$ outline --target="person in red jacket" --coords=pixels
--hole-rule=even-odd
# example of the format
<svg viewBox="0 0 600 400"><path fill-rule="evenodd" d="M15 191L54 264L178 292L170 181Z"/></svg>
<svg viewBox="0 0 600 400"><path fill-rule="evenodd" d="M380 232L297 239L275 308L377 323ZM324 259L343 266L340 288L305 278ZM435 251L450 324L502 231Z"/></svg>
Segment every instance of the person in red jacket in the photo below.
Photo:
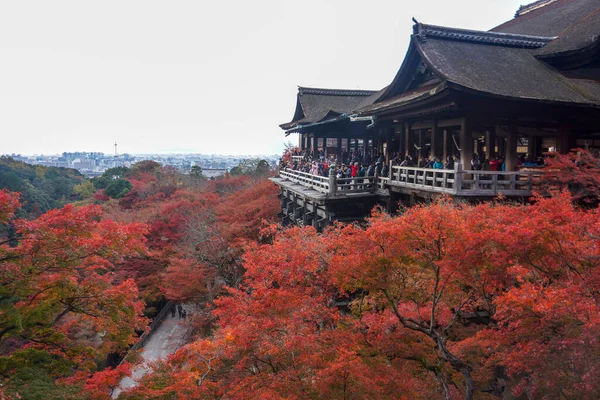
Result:
<svg viewBox="0 0 600 400"><path fill-rule="evenodd" d="M351 167L351 175L353 178L357 176L358 174L359 169L358 162L355 162Z"/></svg>

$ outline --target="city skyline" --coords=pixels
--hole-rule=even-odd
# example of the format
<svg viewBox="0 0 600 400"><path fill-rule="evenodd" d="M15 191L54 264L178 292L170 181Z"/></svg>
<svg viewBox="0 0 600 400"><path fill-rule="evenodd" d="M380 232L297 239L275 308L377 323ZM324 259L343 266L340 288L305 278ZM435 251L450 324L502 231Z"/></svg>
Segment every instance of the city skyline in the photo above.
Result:
<svg viewBox="0 0 600 400"><path fill-rule="evenodd" d="M0 26L0 59L4 72L0 78L0 106L4 110L0 128L3 138L2 152L47 154L85 149L110 153L116 140L121 151L131 153L188 153L263 154L280 153L285 142L298 140L295 136L285 137L277 124L289 121L293 113L297 86L379 90L391 81L403 60L412 26L412 17L425 23L485 30L511 18L522 1L464 0L452 2L434 1L423 3L377 1L367 7L357 0L324 2L313 0L303 2L265 0L256 2L212 3L185 1L167 5L152 1L86 3L75 1L4 3Z"/></svg>

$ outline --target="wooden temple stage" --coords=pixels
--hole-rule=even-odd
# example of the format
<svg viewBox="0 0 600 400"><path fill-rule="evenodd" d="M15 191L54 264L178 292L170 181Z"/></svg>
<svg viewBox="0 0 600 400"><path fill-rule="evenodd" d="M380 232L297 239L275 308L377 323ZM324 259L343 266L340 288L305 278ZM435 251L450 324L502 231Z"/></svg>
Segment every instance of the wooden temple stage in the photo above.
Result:
<svg viewBox="0 0 600 400"><path fill-rule="evenodd" d="M517 198L522 199L531 196L534 185L541 177L541 171L519 171L515 172L462 170L459 164L455 170L403 167L390 165L389 176L374 176L355 178L338 178L332 173L327 177L320 176L289 169L280 170L278 175L270 180L280 187L281 215L283 225L294 224L300 226L311 225L320 230L334 221L350 222L364 219L376 204L392 212L398 203L413 204L421 200L431 199L437 195L450 195L456 199L480 201L501 195L507 198Z"/></svg>
<svg viewBox="0 0 600 400"><path fill-rule="evenodd" d="M333 157L340 163L350 159L368 165L377 160L388 165L388 176L368 177L368 184L313 176L295 171L283 170L273 180L281 189L283 221L321 226L335 220L361 219L374 204L411 203L420 198L427 199L443 194L462 199L490 199L500 194L515 198L527 197L540 174L535 168L525 170L519 167L522 159L534 163L549 152L566 153L575 148L584 147L600 151L600 0L540 0L519 8L514 18L488 31L479 31L415 23L406 55L396 75L389 85L377 91L298 87L294 116L290 122L280 125L286 135L297 134L299 147L307 158ZM443 163L454 156L457 169L441 170L400 167L391 160L403 160L409 157L416 166L419 160L438 159ZM471 171L472 159L490 159L500 159L506 171Z"/></svg>

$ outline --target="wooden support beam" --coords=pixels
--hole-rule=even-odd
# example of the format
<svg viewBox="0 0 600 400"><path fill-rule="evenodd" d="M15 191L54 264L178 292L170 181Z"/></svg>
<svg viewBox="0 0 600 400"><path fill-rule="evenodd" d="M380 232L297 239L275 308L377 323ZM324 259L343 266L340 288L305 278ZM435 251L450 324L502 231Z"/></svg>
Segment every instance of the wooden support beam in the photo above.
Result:
<svg viewBox="0 0 600 400"><path fill-rule="evenodd" d="M448 141L452 140L449 136L448 130L447 129L443 129L442 134L442 162L445 163L448 159L449 153L449 149L452 144Z"/></svg>
<svg viewBox="0 0 600 400"><path fill-rule="evenodd" d="M505 167L506 171L515 171L517 164L517 152L518 130L518 121L514 120L510 120L508 126L508 133L507 137L506 148Z"/></svg>
<svg viewBox="0 0 600 400"><path fill-rule="evenodd" d="M460 118L455 118L457 119L453 119L441 120L437 121L437 126L441 128L456 127L460 127L462 123L462 119Z"/></svg>
<svg viewBox="0 0 600 400"><path fill-rule="evenodd" d="M411 124L411 129L415 130L422 129L427 129L431 128L435 121L431 120L427 120L423 121L417 121Z"/></svg>
<svg viewBox="0 0 600 400"><path fill-rule="evenodd" d="M459 142L460 150L460 160L463 169L471 169L471 162L473 155L473 146L472 127L470 118L463 117L461 122L461 126Z"/></svg>
<svg viewBox="0 0 600 400"><path fill-rule="evenodd" d="M443 159L443 133L439 126L438 126L436 121L434 121L431 127L431 153L434 157L439 159Z"/></svg>
<svg viewBox="0 0 600 400"><path fill-rule="evenodd" d="M410 144L410 125L405 123L404 128L404 157L408 156L410 153L410 148L409 150Z"/></svg>
<svg viewBox="0 0 600 400"><path fill-rule="evenodd" d="M570 150L569 145L569 141L570 125L566 124L562 124L559 129L556 140L556 144L557 150L560 154L567 154Z"/></svg>
<svg viewBox="0 0 600 400"><path fill-rule="evenodd" d="M485 144L486 148L486 157L488 160L496 156L495 150L496 144L496 134L495 130L487 130L486 133L486 140Z"/></svg>
<svg viewBox="0 0 600 400"><path fill-rule="evenodd" d="M313 156L314 158L318 158L319 157L319 153L318 146L319 138L315 137L313 139Z"/></svg>

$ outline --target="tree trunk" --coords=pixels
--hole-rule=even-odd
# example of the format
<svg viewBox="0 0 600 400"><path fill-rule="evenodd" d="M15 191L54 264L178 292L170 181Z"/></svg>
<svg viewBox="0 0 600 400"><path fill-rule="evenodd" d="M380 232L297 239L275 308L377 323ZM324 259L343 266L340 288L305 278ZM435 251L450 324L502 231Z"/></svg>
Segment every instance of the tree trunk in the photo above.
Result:
<svg viewBox="0 0 600 400"><path fill-rule="evenodd" d="M432 332L432 337L435 341L443 359L450 363L453 368L464 376L465 380L465 400L472 400L474 395L474 391L475 383L470 373L471 368L464 362L457 357L448 350L445 343L445 339L438 334L436 331Z"/></svg>

